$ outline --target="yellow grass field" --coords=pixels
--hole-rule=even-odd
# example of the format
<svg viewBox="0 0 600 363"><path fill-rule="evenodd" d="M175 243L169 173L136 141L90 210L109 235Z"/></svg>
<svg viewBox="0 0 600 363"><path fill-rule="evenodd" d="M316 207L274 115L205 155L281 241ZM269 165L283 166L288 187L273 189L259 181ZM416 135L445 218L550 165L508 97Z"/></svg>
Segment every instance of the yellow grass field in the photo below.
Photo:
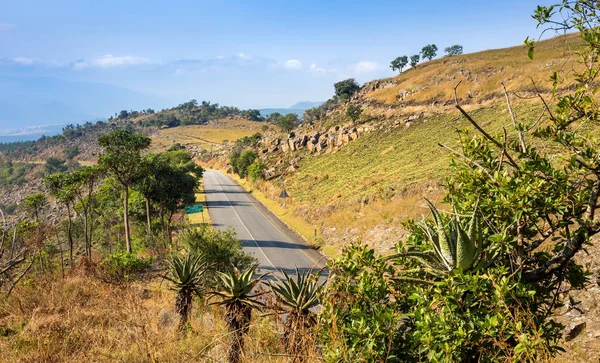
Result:
<svg viewBox="0 0 600 363"><path fill-rule="evenodd" d="M151 149L157 151L166 149L175 143L179 143L185 146L197 146L210 151L214 150L216 146L220 145L227 142L232 142L245 136L250 136L260 131L264 123L255 122L239 119L234 120L222 119L215 124L207 125L198 125L182 126L164 129L153 135Z"/></svg>

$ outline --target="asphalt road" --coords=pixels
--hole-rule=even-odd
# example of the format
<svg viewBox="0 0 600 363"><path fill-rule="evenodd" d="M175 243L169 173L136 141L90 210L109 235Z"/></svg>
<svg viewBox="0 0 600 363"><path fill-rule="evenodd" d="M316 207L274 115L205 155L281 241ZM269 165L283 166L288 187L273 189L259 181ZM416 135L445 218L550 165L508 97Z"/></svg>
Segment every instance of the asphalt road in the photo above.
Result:
<svg viewBox="0 0 600 363"><path fill-rule="evenodd" d="M315 266L319 269L325 265L326 260L320 253L305 244L301 238L278 219L250 194L229 177L216 170L206 170L203 177L204 189L206 194L208 210L214 227L218 229L224 230L230 227L234 229L238 238L243 244L244 250L258 259L261 271L277 271L282 269L289 274L295 274L295 267L300 271L305 271Z"/></svg>

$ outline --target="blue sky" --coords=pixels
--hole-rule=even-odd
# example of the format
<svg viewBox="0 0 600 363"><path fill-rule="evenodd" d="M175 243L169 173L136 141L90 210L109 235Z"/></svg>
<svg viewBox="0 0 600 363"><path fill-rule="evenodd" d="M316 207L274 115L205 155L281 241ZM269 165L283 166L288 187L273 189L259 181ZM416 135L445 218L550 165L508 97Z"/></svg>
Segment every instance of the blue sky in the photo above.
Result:
<svg viewBox="0 0 600 363"><path fill-rule="evenodd" d="M150 95L148 107L165 107L193 98L246 108L287 107L298 101L323 101L333 94L333 82L353 76L360 82L392 75L388 62L399 55L416 54L425 44L436 43L440 49L453 44L462 44L466 52L517 45L527 36L540 34L530 16L536 5L551 3L545 0L367 1L154 1L150 0L54 1L5 0L0 3L0 76L23 77L54 77L66 81L106 83ZM130 108L125 96L122 108Z"/></svg>

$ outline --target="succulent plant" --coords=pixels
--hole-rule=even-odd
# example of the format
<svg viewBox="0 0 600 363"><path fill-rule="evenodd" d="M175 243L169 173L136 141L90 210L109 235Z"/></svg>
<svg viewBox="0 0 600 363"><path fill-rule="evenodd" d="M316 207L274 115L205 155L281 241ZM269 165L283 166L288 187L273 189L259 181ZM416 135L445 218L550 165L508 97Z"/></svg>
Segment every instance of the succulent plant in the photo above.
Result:
<svg viewBox="0 0 600 363"><path fill-rule="evenodd" d="M174 284L174 288L177 292L176 301L176 310L180 315L180 330L183 330L187 324L192 306L192 302L193 294L202 297L206 278L206 274L209 268L207 264L202 262L201 256L193 255L187 255L184 257L175 256L169 261L170 275L165 277Z"/></svg>
<svg viewBox="0 0 600 363"><path fill-rule="evenodd" d="M220 297L222 300L214 304L225 306L226 310L225 318L231 337L231 342L228 356L229 362L234 363L239 362L243 350L244 342L244 336L249 330L253 309L261 310L263 303L258 298L265 293L253 291L267 273L254 278L253 277L259 264L255 264L241 273L237 271L230 273L219 273L219 277L222 281L223 285L223 290L211 293L212 296Z"/></svg>
<svg viewBox="0 0 600 363"><path fill-rule="evenodd" d="M316 323L315 314L309 310L319 304L319 299L323 293L325 281L319 284L319 278L323 270L314 273L314 268L302 273L296 267L296 277L290 276L282 269L283 278L275 277L275 282L269 282L276 299L282 304L281 310L288 314L285 323L284 340L287 352L290 356L292 361L304 361L310 354L310 350L313 345L314 341L312 330Z"/></svg>
<svg viewBox="0 0 600 363"><path fill-rule="evenodd" d="M401 253L390 257L406 257L418 260L424 266L420 268L404 272L422 272L439 277L450 272L455 269L466 271L478 267L481 262L480 258L483 241L482 226L480 218L478 205L476 205L472 215L468 217L460 216L456 213L448 218L444 218L433 204L426 199L429 208L433 217L434 224L433 228L425 221L421 221L417 225L428 238L433 247L433 250L422 252L413 252Z"/></svg>

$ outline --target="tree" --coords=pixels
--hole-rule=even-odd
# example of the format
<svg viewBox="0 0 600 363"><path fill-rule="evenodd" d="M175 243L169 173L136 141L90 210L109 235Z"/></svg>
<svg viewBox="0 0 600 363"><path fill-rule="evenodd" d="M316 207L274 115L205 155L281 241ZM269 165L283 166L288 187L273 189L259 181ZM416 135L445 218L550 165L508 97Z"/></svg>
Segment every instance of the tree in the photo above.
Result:
<svg viewBox="0 0 600 363"><path fill-rule="evenodd" d="M393 71L399 70L400 74L401 73L403 69L408 63L408 57L406 56L399 56L391 62L390 67L391 67Z"/></svg>
<svg viewBox="0 0 600 363"><path fill-rule="evenodd" d="M37 223L40 219L40 214L47 205L47 200L46 196L42 193L37 193L26 196L23 200L22 205L23 209L32 217L34 218Z"/></svg>
<svg viewBox="0 0 600 363"><path fill-rule="evenodd" d="M339 97L339 98L343 100L347 100L355 93L360 89L360 85L356 82L354 78L350 78L336 83L334 85L335 91L335 95Z"/></svg>
<svg viewBox="0 0 600 363"><path fill-rule="evenodd" d="M410 66L415 69L418 64L420 60L420 56L418 54L416 55L412 55L410 58Z"/></svg>
<svg viewBox="0 0 600 363"><path fill-rule="evenodd" d="M119 113L117 118L122 119L127 119L129 116L129 112L126 110L121 110Z"/></svg>
<svg viewBox="0 0 600 363"><path fill-rule="evenodd" d="M259 110L255 109L249 109L241 112L241 117L249 120L259 122L264 120L264 118L261 114Z"/></svg>
<svg viewBox="0 0 600 363"><path fill-rule="evenodd" d="M124 213L124 222L126 249L128 252L132 252L129 223L128 208L129 190L135 176L141 160L141 151L147 148L151 142L150 138L143 134L139 133L134 133L124 130L115 130L113 132L103 135L98 139L99 145L105 149L99 159L99 165L106 170L118 180L123 187L124 194L123 199Z"/></svg>
<svg viewBox="0 0 600 363"><path fill-rule="evenodd" d="M195 194L199 185L204 170L194 162L188 152L184 150L177 151L165 152L152 155L149 161L152 169L153 186L151 190L151 199L158 203L163 235L166 232L169 239L171 238L170 227L172 217L178 210L186 205L194 203L196 199ZM165 215L166 217L166 230L165 227Z"/></svg>
<svg viewBox="0 0 600 363"><path fill-rule="evenodd" d="M299 121L298 116L294 113L290 113L286 115L281 117L280 117L276 120L276 124L281 130L285 132L289 132L299 125Z"/></svg>
<svg viewBox="0 0 600 363"><path fill-rule="evenodd" d="M304 123L311 123L315 121L320 119L321 114L320 107L312 107L314 108L307 109L303 114L302 118Z"/></svg>
<svg viewBox="0 0 600 363"><path fill-rule="evenodd" d="M45 167L45 172L48 176L49 175L60 172L64 172L68 170L68 168L65 164L65 160L62 160L54 157L50 157L46 160Z"/></svg>
<svg viewBox="0 0 600 363"><path fill-rule="evenodd" d="M429 44L422 48L421 55L422 55L422 59L428 59L429 61L436 57L436 53L438 49L436 45L434 44Z"/></svg>
<svg viewBox="0 0 600 363"><path fill-rule="evenodd" d="M461 45L455 45L447 47L444 50L446 54L447 52L447 56L452 56L459 55L463 54L463 46Z"/></svg>
<svg viewBox="0 0 600 363"><path fill-rule="evenodd" d="M363 111L362 106L356 104L352 104L348 106L348 108L346 114L352 121L354 125L360 117Z"/></svg>
<svg viewBox="0 0 600 363"><path fill-rule="evenodd" d="M95 203L94 194L96 186L102 177L102 169L98 166L86 166L72 173L73 191L81 207L84 227L84 233L86 252L87 258L91 260L91 252L93 237L93 228L94 222L93 215Z"/></svg>
<svg viewBox="0 0 600 363"><path fill-rule="evenodd" d="M69 244L69 254L70 266L73 266L73 246L72 221L72 210L75 204L76 196L77 180L74 179L72 175L59 172L48 176L44 178L45 187L49 194L55 198L58 202L63 204L66 208L67 218L68 222L67 227L67 236Z"/></svg>

